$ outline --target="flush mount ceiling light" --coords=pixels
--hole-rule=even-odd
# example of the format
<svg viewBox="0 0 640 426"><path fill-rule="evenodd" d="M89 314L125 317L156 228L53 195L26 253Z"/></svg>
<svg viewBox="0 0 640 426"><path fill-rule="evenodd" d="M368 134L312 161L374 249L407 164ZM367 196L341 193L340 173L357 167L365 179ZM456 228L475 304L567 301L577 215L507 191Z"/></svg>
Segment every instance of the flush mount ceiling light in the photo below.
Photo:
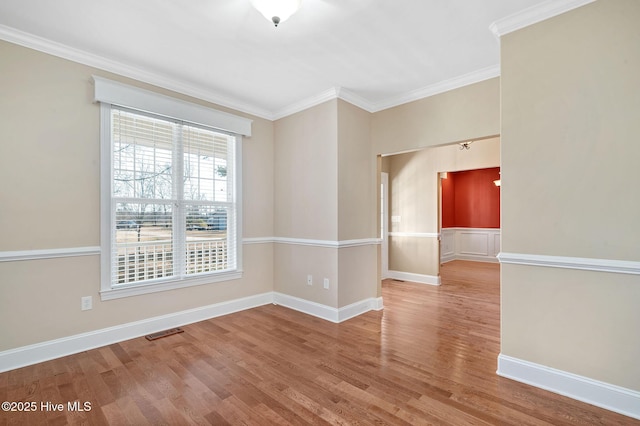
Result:
<svg viewBox="0 0 640 426"><path fill-rule="evenodd" d="M273 23L277 27L282 22L286 20L296 12L300 8L302 0L251 0L252 5L268 20Z"/></svg>

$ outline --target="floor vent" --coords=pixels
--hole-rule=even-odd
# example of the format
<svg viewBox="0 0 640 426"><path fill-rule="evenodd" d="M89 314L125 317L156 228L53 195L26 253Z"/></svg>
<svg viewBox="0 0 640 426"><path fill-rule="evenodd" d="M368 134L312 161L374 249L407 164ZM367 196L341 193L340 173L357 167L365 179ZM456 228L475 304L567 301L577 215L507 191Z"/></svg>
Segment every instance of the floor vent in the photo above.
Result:
<svg viewBox="0 0 640 426"><path fill-rule="evenodd" d="M165 337L176 334L184 332L185 331L180 328L172 328L174 329L170 329L150 334L144 337L148 340L151 341Z"/></svg>

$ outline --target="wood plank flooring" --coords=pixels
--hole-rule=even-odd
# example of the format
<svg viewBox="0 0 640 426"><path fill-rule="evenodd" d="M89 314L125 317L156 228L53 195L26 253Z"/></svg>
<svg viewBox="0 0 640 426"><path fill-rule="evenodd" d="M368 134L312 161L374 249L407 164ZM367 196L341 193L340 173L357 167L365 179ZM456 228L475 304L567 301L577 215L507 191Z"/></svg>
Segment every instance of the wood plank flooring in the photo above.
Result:
<svg viewBox="0 0 640 426"><path fill-rule="evenodd" d="M443 265L441 287L386 280L383 284L384 311L370 312L338 325L278 306L270 305L182 327L185 332L150 342L143 337L0 374L0 401L37 402L36 412L0 412L0 425L49 425L82 424L141 425L150 424L281 425L360 424L420 425L424 424L477 425L633 425L639 421L497 376L495 372L499 345L499 267L495 264L455 261ZM89 402L91 411L68 411L67 401ZM66 405L62 411L43 411L39 404L49 401Z"/></svg>

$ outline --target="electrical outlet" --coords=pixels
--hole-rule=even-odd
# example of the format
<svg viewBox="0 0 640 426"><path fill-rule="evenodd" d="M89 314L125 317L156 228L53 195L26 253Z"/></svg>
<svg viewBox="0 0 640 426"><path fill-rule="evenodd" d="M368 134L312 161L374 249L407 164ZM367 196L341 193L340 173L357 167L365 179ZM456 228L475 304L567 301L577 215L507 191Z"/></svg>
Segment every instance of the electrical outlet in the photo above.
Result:
<svg viewBox="0 0 640 426"><path fill-rule="evenodd" d="M307 278L307 285L311 286L312 284L313 286L313 279L312 275L308 275Z"/></svg>
<svg viewBox="0 0 640 426"><path fill-rule="evenodd" d="M81 310L91 310L92 308L92 296L84 296L86 297L81 297Z"/></svg>
<svg viewBox="0 0 640 426"><path fill-rule="evenodd" d="M328 278L324 278L323 283L324 289L329 289L329 280Z"/></svg>

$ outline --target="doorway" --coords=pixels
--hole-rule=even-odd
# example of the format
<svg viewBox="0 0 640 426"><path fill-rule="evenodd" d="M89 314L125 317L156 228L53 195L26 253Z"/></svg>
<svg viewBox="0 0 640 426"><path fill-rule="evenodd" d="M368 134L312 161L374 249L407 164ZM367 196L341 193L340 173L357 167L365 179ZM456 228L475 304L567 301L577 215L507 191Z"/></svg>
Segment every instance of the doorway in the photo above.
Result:
<svg viewBox="0 0 640 426"><path fill-rule="evenodd" d="M381 203L379 212L381 220L380 230L382 243L380 267L382 277L435 285L441 284L440 274L441 258L440 253L447 254L450 250L445 234L451 231L443 231L440 207L440 171L463 171L467 170L500 167L500 143L499 136L467 143L470 148L463 147L458 143L407 152L381 156L380 177L380 199L387 201ZM471 258L486 253L474 247L484 237L473 229L468 229L463 231L467 238L464 242L472 245L464 249L468 258L460 260L474 260L487 261L487 256ZM489 236L498 242L494 247L499 247L499 237ZM388 225L386 231L382 225Z"/></svg>

